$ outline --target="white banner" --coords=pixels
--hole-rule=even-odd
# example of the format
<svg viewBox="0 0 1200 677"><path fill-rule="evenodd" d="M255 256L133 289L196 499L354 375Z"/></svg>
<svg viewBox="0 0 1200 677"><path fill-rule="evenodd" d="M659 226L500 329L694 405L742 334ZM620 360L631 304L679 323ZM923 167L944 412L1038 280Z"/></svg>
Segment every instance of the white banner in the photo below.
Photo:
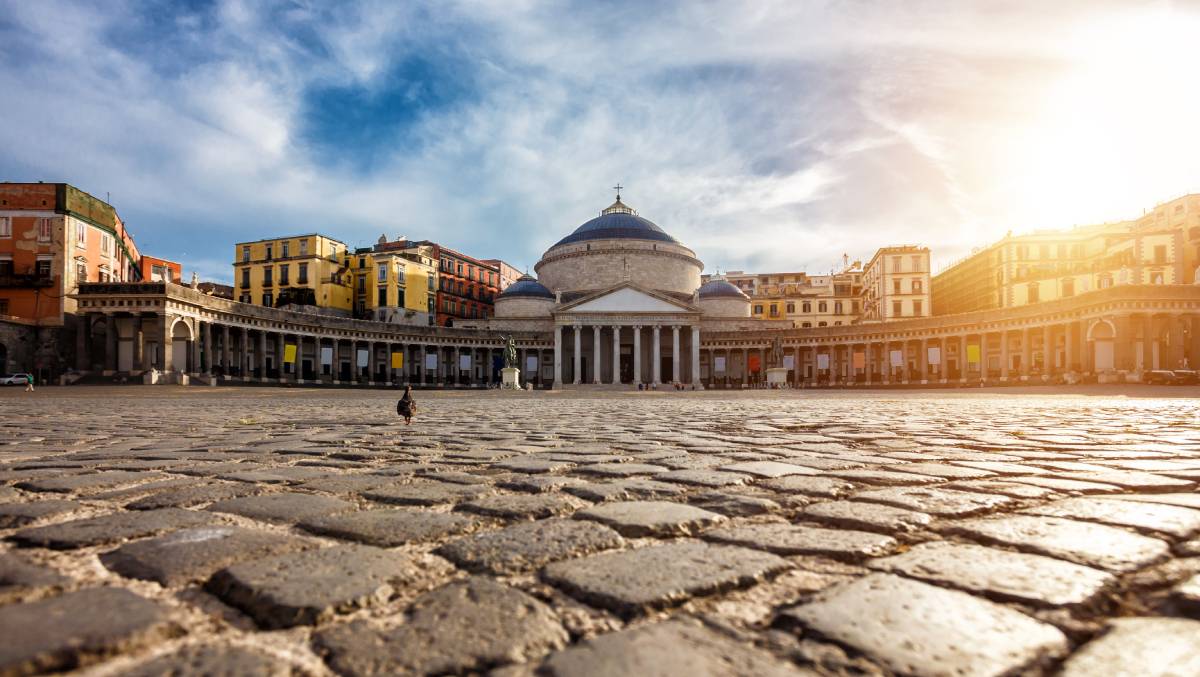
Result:
<svg viewBox="0 0 1200 677"><path fill-rule="evenodd" d="M785 355L783 358L783 366L787 369L791 370L795 368L794 361L794 355Z"/></svg>
<svg viewBox="0 0 1200 677"><path fill-rule="evenodd" d="M890 362L893 367L899 366L903 366L903 355L902 351L898 350L894 350L890 352Z"/></svg>
<svg viewBox="0 0 1200 677"><path fill-rule="evenodd" d="M928 363L931 365L940 365L940 347L928 347Z"/></svg>
<svg viewBox="0 0 1200 677"><path fill-rule="evenodd" d="M829 355L825 353L821 353L817 355L817 368L823 370L829 368Z"/></svg>
<svg viewBox="0 0 1200 677"><path fill-rule="evenodd" d="M471 369L471 356L467 354L459 355L459 369L466 371Z"/></svg>
<svg viewBox="0 0 1200 677"><path fill-rule="evenodd" d="M722 373L726 371L726 358L722 356L716 356L714 362L714 372Z"/></svg>
<svg viewBox="0 0 1200 677"><path fill-rule="evenodd" d="M526 369L527 373L532 374L536 373L537 367L538 357L533 355L527 355L526 360Z"/></svg>
<svg viewBox="0 0 1200 677"><path fill-rule="evenodd" d="M332 365L333 361L333 348L328 346L323 346L321 349L321 365Z"/></svg>
<svg viewBox="0 0 1200 677"><path fill-rule="evenodd" d="M359 349L357 352L357 367L364 367L368 366L369 362L368 357L368 351L365 349Z"/></svg>
<svg viewBox="0 0 1200 677"><path fill-rule="evenodd" d="M438 357L436 353L427 353L425 356L425 369L431 371L436 370L438 366Z"/></svg>

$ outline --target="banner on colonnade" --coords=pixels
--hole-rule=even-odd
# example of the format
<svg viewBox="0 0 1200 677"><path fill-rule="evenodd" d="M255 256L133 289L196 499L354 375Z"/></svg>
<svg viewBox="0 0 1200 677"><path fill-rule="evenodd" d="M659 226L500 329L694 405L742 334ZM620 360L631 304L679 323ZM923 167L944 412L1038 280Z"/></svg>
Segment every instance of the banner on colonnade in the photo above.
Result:
<svg viewBox="0 0 1200 677"><path fill-rule="evenodd" d="M404 365L404 354L401 352L393 352L391 356L391 367L394 369L402 369Z"/></svg>
<svg viewBox="0 0 1200 677"><path fill-rule="evenodd" d="M903 355L902 351L898 350L891 350L890 353L890 361L891 365L895 367L899 366L903 366Z"/></svg>
<svg viewBox="0 0 1200 677"><path fill-rule="evenodd" d="M320 357L322 365L332 365L333 359L333 347L322 347L321 350L321 357Z"/></svg>
<svg viewBox="0 0 1200 677"><path fill-rule="evenodd" d="M719 357L715 357L714 364L714 371L720 373L726 372L726 358L722 356L717 356Z"/></svg>
<svg viewBox="0 0 1200 677"><path fill-rule="evenodd" d="M459 355L459 369L465 371L471 370L471 355Z"/></svg>
<svg viewBox="0 0 1200 677"><path fill-rule="evenodd" d="M290 344L285 346L283 360L284 363L291 364L296 361L296 345Z"/></svg>
<svg viewBox="0 0 1200 677"><path fill-rule="evenodd" d="M436 370L438 366L438 357L436 353L427 353L425 357L425 370Z"/></svg>
<svg viewBox="0 0 1200 677"><path fill-rule="evenodd" d="M817 368L823 370L829 368L829 355L825 353L821 353L817 355Z"/></svg>
<svg viewBox="0 0 1200 677"><path fill-rule="evenodd" d="M795 368L793 355L785 355L783 358L783 364L784 368L791 370Z"/></svg>
<svg viewBox="0 0 1200 677"><path fill-rule="evenodd" d="M865 353L861 352L853 352L853 369L865 369Z"/></svg>
<svg viewBox="0 0 1200 677"><path fill-rule="evenodd" d="M928 347L928 363L931 365L939 365L941 362L941 355L939 347Z"/></svg>
<svg viewBox="0 0 1200 677"><path fill-rule="evenodd" d="M366 367L369 365L368 352L366 349L358 349L357 354L357 366L361 368L362 367Z"/></svg>
<svg viewBox="0 0 1200 677"><path fill-rule="evenodd" d="M972 344L967 346L967 363L978 364L980 361L980 349L979 345Z"/></svg>
<svg viewBox="0 0 1200 677"><path fill-rule="evenodd" d="M527 355L526 360L526 372L531 374L537 371L538 363L537 365L538 360L537 356L531 355Z"/></svg>

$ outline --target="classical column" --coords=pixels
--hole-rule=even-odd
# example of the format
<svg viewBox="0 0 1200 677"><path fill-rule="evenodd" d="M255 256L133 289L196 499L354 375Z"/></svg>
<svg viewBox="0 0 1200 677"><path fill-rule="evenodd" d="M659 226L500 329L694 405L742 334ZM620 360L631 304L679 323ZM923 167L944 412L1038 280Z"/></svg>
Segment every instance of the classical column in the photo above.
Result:
<svg viewBox="0 0 1200 677"><path fill-rule="evenodd" d="M552 388L559 389L562 385L562 339L563 325L555 325L554 358L553 362L554 371Z"/></svg>
<svg viewBox="0 0 1200 677"><path fill-rule="evenodd" d="M146 337L144 317L141 315L137 315L134 330L134 363L140 367L143 371L149 370L151 366L151 357L146 349Z"/></svg>
<svg viewBox="0 0 1200 677"><path fill-rule="evenodd" d="M267 376L266 363L266 353L267 339L265 331L259 329L258 336L258 344L255 350L255 359L256 365L259 371L259 376L260 380L265 380Z"/></svg>
<svg viewBox="0 0 1200 677"><path fill-rule="evenodd" d="M633 333L633 358L634 362L633 373L634 371L633 381L634 385L643 383L641 344L641 338L642 329L641 325L634 325L632 329Z"/></svg>
<svg viewBox="0 0 1200 677"><path fill-rule="evenodd" d="M110 313L105 316L105 352L103 358L103 371L111 373L117 371L118 353L118 336L116 324L116 315Z"/></svg>
<svg viewBox="0 0 1200 677"><path fill-rule="evenodd" d="M1032 367L1033 355L1032 346L1031 329L1027 327L1022 329L1021 337L1022 347L1022 362L1020 370L1020 374L1021 380L1027 380L1032 374Z"/></svg>
<svg viewBox="0 0 1200 677"><path fill-rule="evenodd" d="M691 382L698 387L701 385L700 372L700 327L693 324L691 334Z"/></svg>
<svg viewBox="0 0 1200 677"><path fill-rule="evenodd" d="M943 384L948 383L948 355L947 351L948 343L946 336L942 336L939 341L939 363L938 367L939 375L939 382Z"/></svg>
<svg viewBox="0 0 1200 677"><path fill-rule="evenodd" d="M275 360L276 364L278 382L282 383L286 381L286 364L284 360L286 351L286 335L282 332L276 332ZM295 364L298 363L298 354L297 361L292 365L295 370Z"/></svg>
<svg viewBox="0 0 1200 677"><path fill-rule="evenodd" d="M76 328L76 369L80 371L87 371L91 369L90 358L90 335L91 313L77 315Z"/></svg>
<svg viewBox="0 0 1200 677"><path fill-rule="evenodd" d="M420 384L424 385L426 382L426 366L427 346L423 341L419 346L419 352L418 363L414 368L414 375L418 376Z"/></svg>
<svg viewBox="0 0 1200 677"><path fill-rule="evenodd" d="M620 369L620 340L621 328L618 324L611 327L613 333L612 374L612 384L621 384Z"/></svg>
<svg viewBox="0 0 1200 677"><path fill-rule="evenodd" d="M1164 367L1168 369L1179 369L1183 368L1184 351L1184 342L1183 319L1180 315L1172 315L1169 320L1170 324L1169 326L1170 330L1169 337L1170 344L1169 349L1169 361Z"/></svg>
<svg viewBox="0 0 1200 677"><path fill-rule="evenodd" d="M210 322L205 322L201 324L202 330L203 352L203 373L207 376L211 376L213 369L214 350L212 330Z"/></svg>
<svg viewBox="0 0 1200 677"><path fill-rule="evenodd" d="M966 383L968 371L968 336L964 334L960 336L960 342L958 354L959 377L961 383Z"/></svg>
<svg viewBox="0 0 1200 677"><path fill-rule="evenodd" d="M682 376L680 372L680 327L677 325L672 325L673 348L672 355L672 382L678 383L682 381Z"/></svg>
<svg viewBox="0 0 1200 677"><path fill-rule="evenodd" d="M1065 374L1076 370L1077 352L1077 341L1076 334L1077 326L1075 322L1068 322L1063 326L1064 340L1064 361L1063 370Z"/></svg>
<svg viewBox="0 0 1200 677"><path fill-rule="evenodd" d="M232 358L232 343L229 325L221 325L221 364L223 376L228 378L231 372Z"/></svg>
<svg viewBox="0 0 1200 677"><path fill-rule="evenodd" d="M1001 341L1001 381L1008 381L1010 374L1010 366L1011 362L1009 350L1010 348L1008 330L1006 329L999 332Z"/></svg>
<svg viewBox="0 0 1200 677"><path fill-rule="evenodd" d="M743 386L748 385L750 380L749 363L749 347L743 347L742 352L743 361L742 368L743 366L741 377Z"/></svg>
<svg viewBox="0 0 1200 677"><path fill-rule="evenodd" d="M652 329L652 382L655 386L661 384L661 361L660 357L661 329L659 325L655 324Z"/></svg>
<svg viewBox="0 0 1200 677"><path fill-rule="evenodd" d="M574 331L573 377L573 384L581 384L581 379L582 355L581 351L582 339L581 341L582 327L580 324L573 325Z"/></svg>
<svg viewBox="0 0 1200 677"><path fill-rule="evenodd" d="M1052 325L1045 325L1043 328L1043 357L1042 380L1047 381L1053 376L1055 365L1055 347L1053 337Z"/></svg>
<svg viewBox="0 0 1200 677"><path fill-rule="evenodd" d="M1147 313L1143 315L1142 340L1142 371L1154 370L1153 347L1155 342L1153 329L1154 321L1153 316Z"/></svg>
<svg viewBox="0 0 1200 677"><path fill-rule="evenodd" d="M601 332L602 328L599 324L592 327L593 337L593 363L594 367L593 384L599 384L602 382L601 375Z"/></svg>
<svg viewBox="0 0 1200 677"><path fill-rule="evenodd" d="M162 355L162 360L160 364L161 371L168 372L173 371L173 347L171 337L171 317L161 313L158 317L159 323L159 344Z"/></svg>

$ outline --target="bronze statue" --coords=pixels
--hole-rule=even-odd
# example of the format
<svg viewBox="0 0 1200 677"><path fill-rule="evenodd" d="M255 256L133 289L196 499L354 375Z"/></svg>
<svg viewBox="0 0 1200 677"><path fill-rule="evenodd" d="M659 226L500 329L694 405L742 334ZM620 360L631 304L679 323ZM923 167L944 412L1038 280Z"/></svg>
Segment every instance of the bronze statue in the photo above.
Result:
<svg viewBox="0 0 1200 677"><path fill-rule="evenodd" d="M777 335L772 341L769 355L768 356L768 366L773 368L783 366L783 350L780 339Z"/></svg>
<svg viewBox="0 0 1200 677"><path fill-rule="evenodd" d="M505 342L504 353L504 362L505 368L518 368L518 355L514 336L510 335L503 337Z"/></svg>

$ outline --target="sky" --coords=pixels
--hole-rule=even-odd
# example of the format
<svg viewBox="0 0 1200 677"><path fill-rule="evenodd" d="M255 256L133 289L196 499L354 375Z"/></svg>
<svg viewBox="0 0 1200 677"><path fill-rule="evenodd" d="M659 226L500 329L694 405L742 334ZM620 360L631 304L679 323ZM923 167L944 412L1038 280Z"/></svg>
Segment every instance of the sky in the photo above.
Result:
<svg viewBox="0 0 1200 677"><path fill-rule="evenodd" d="M1010 232L1123 220L1180 195L1200 191L1199 1L932 1L588 2L364 0L183 0L179 2L0 0L0 181L68 182L115 205L143 252L183 262L186 276L229 282L235 242L318 231L359 247L387 238L431 239L479 258L499 258L530 270L547 248L611 203L619 181L625 202L695 251L708 270L823 273L892 243L930 246L936 270Z"/></svg>

